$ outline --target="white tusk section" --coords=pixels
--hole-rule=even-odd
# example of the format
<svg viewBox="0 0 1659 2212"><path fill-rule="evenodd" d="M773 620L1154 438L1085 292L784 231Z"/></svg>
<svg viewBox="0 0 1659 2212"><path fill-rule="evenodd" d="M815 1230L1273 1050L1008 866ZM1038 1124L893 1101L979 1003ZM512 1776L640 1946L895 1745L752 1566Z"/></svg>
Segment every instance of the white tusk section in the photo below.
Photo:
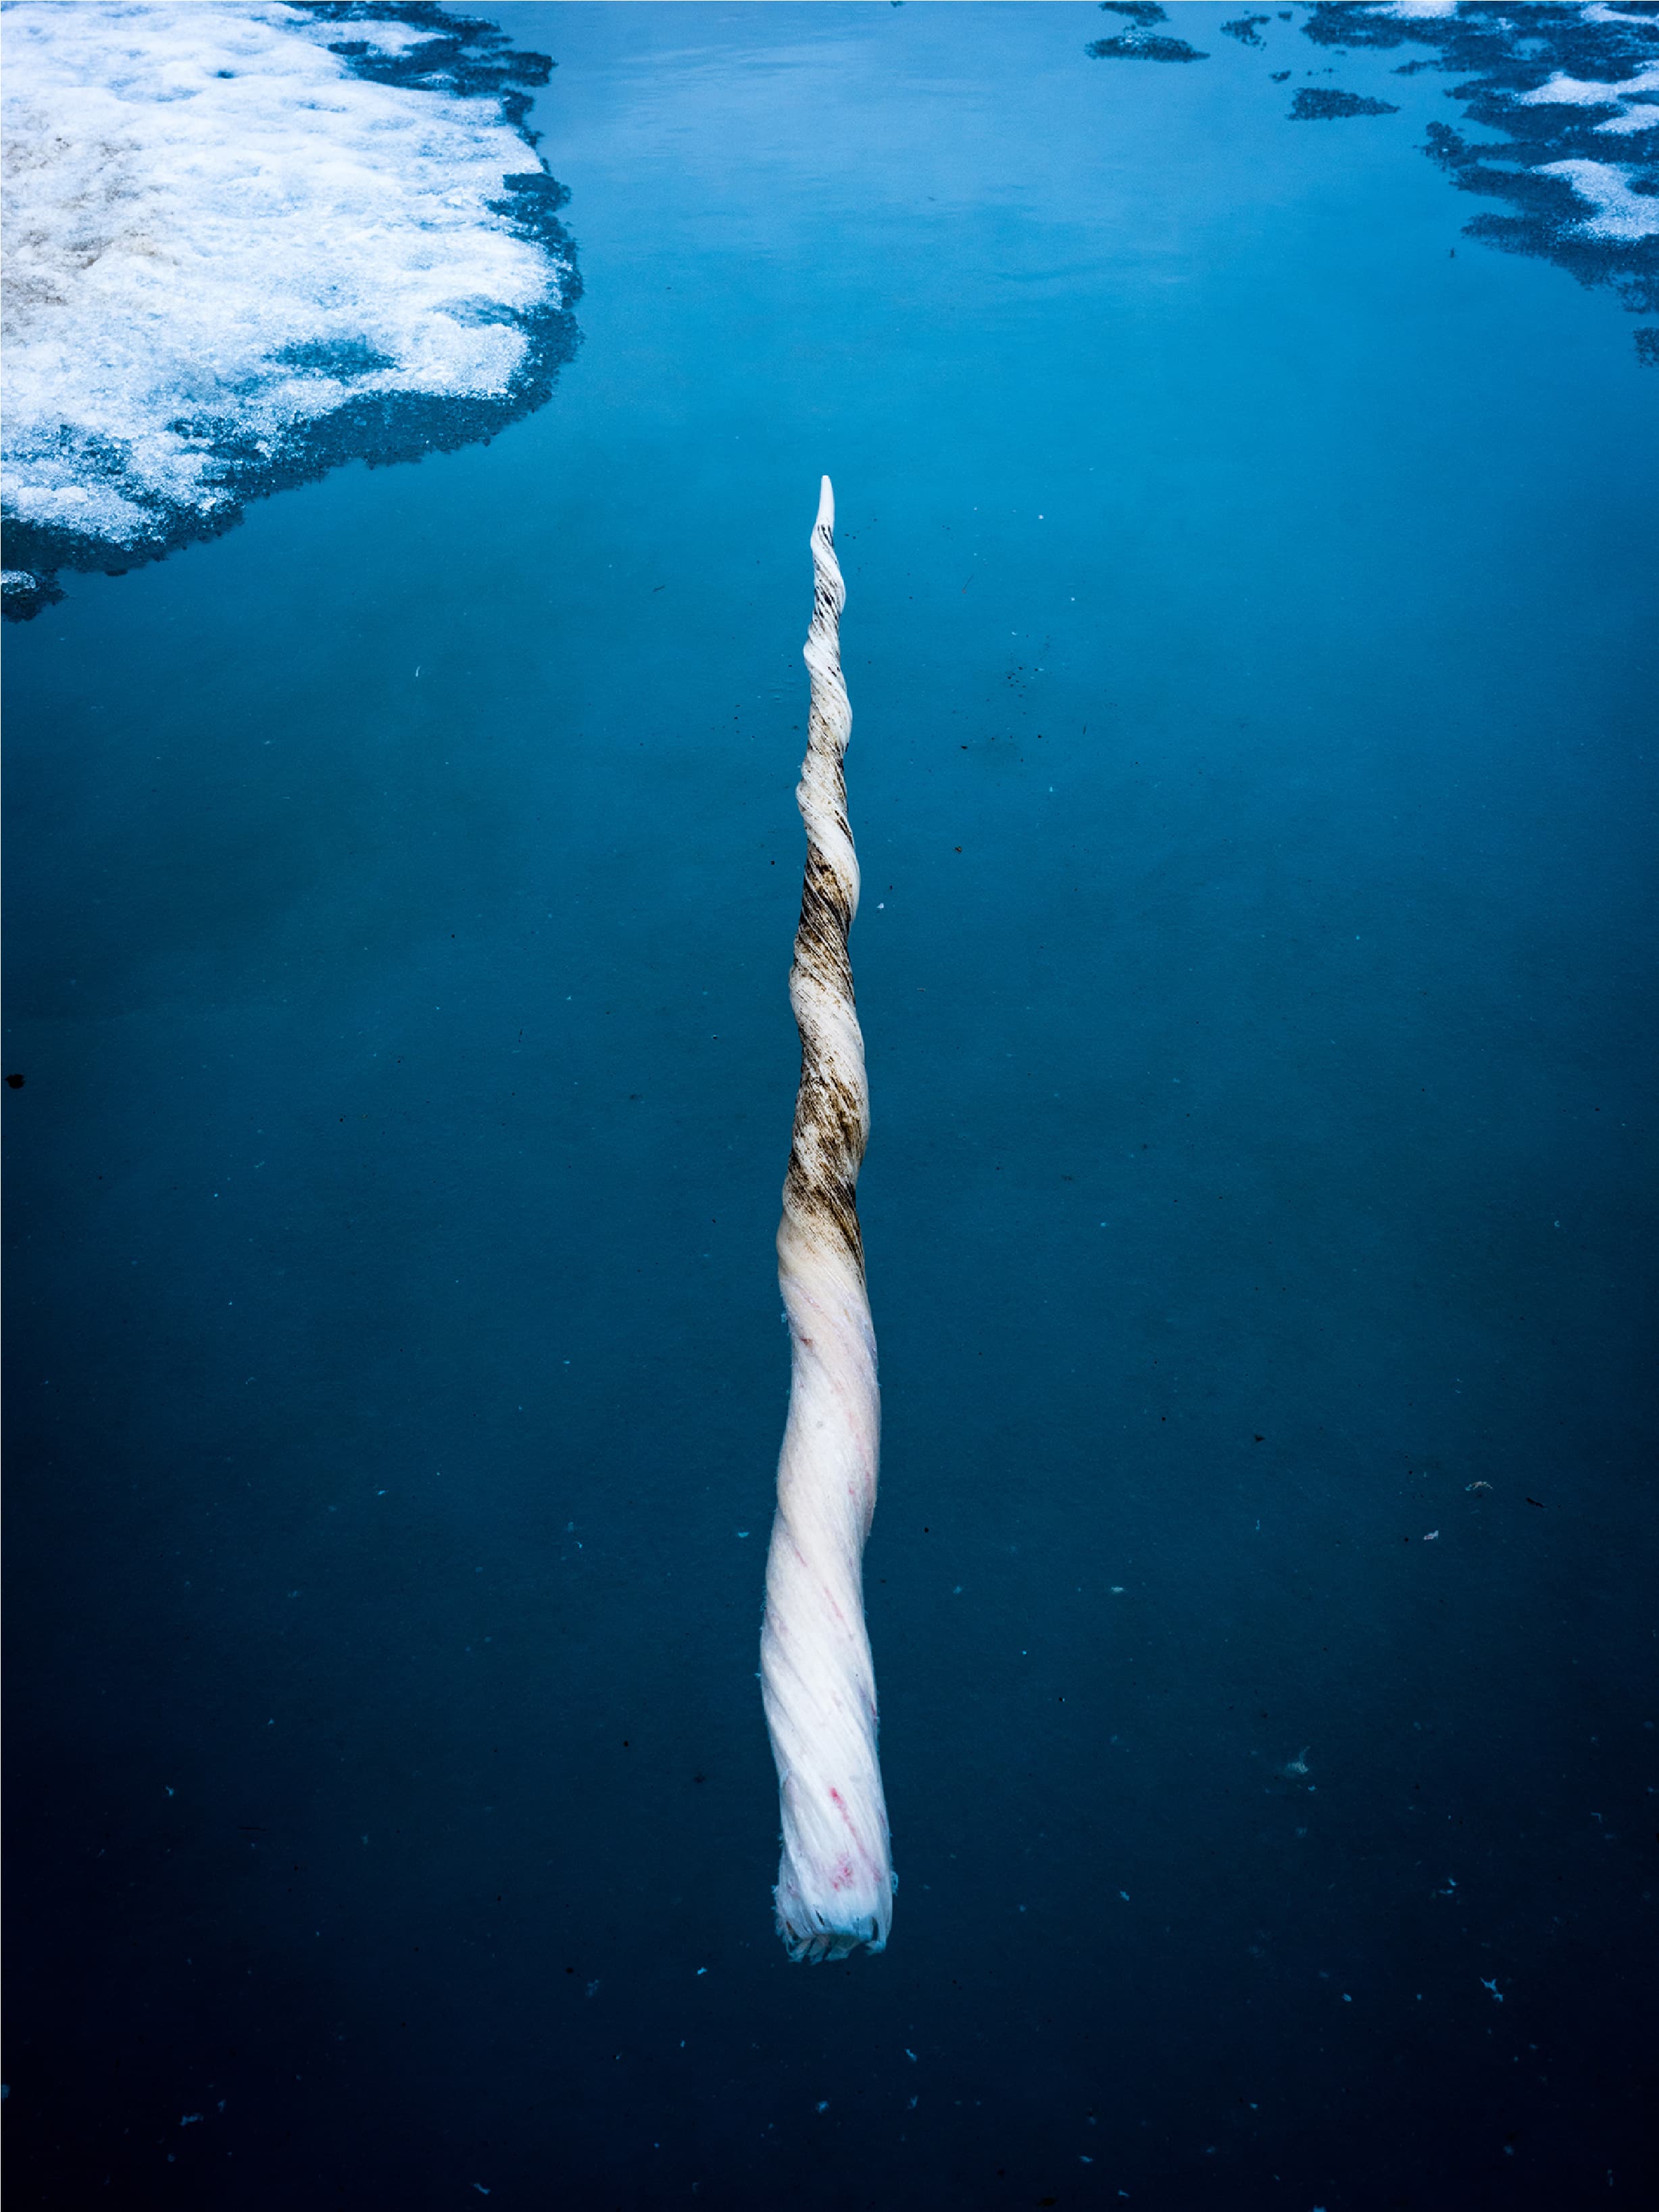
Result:
<svg viewBox="0 0 1659 2212"><path fill-rule="evenodd" d="M827 477L811 543L815 574L815 608L804 654L811 678L808 746L797 795L807 836L804 890L789 988L803 1049L800 1079L777 1249L792 1352L791 1396L778 1473L778 1500L768 1559L761 1673L765 1711L780 1783L783 1848L775 1897L778 1929L793 1959L817 1961L886 1945L896 1886L877 1747L877 1707L872 1659L863 1615L861 1558L877 1497L880 1398L854 1188L869 1131L868 1092L848 945L860 879L848 819L842 763L852 720L839 659L838 622L846 593L833 549L834 499Z"/></svg>

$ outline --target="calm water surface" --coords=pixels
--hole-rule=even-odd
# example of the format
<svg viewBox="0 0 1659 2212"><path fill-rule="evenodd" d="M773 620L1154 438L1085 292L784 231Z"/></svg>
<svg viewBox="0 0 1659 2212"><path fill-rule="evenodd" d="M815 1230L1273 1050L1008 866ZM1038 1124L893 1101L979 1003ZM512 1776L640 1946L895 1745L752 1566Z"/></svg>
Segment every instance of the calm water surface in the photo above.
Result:
<svg viewBox="0 0 1659 2212"><path fill-rule="evenodd" d="M221 542L70 593L9 641L11 1525L11 2172L17 2205L663 2207L1554 2207L1648 2199L1656 1688L1653 1585L1655 385L1609 296L1461 236L1472 210L1419 152L1445 80L1317 50L1275 15L1260 52L1217 36L1224 8L1179 9L1204 68L1090 61L1107 20L1081 7L519 6L493 11L561 65L534 113L582 258L584 344L549 405L488 446L286 493ZM866 1566L900 1892L889 1954L808 1972L773 1937L775 1790L754 1680L765 1530L788 1375L771 1255L797 1065L784 984L799 889L808 535L823 470L837 486L864 906L853 942L876 1113L862 1200L886 1395L884 1490ZM1292 125L1283 69L1395 102L1392 115Z"/></svg>

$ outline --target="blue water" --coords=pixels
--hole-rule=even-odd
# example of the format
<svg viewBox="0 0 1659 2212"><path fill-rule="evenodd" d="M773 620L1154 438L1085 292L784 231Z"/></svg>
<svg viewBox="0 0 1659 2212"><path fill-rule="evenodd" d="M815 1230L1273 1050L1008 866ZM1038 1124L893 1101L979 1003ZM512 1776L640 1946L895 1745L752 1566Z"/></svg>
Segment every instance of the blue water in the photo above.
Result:
<svg viewBox="0 0 1659 2212"><path fill-rule="evenodd" d="M9 640L10 1517L10 2191L18 2207L561 2206L1527 2208L1651 2202L1652 1900L1659 1761L1653 1636L1655 382L1610 292L1462 234L1475 208L1421 152L1445 79L1316 47L1276 15L1249 49L1207 5L1177 11L1202 68L1091 60L1107 18L1081 7L523 6L491 12L560 64L533 112L581 258L583 345L547 405L489 444L286 491L221 540L69 592ZM770 1927L776 1795L754 1677L765 1536L788 1376L771 1255L797 1066L785 981L799 891L809 532L823 470L836 480L864 904L853 940L875 1115L860 1197L885 1395L883 1492L866 1568L899 1889L890 1950L817 1972L790 1966ZM1291 123L1302 83L1388 100L1396 113Z"/></svg>

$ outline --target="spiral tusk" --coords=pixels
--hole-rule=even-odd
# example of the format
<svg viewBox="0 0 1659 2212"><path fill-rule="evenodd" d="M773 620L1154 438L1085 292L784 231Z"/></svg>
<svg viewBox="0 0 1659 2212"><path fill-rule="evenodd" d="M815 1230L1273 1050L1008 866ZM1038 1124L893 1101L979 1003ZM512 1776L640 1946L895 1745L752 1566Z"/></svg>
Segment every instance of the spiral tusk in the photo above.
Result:
<svg viewBox="0 0 1659 2212"><path fill-rule="evenodd" d="M840 665L838 623L846 593L833 549L834 494L826 477L811 542L815 573L815 607L804 655L811 677L808 745L797 796L807 836L803 896L789 987L801 1042L801 1071L777 1249L792 1352L791 1395L777 1477L778 1499L768 1559L761 1670L763 1701L780 1784L783 1848L775 1897L778 1929L793 1959L816 1961L886 1945L896 1886L877 1746L878 1716L872 1664L863 1613L861 1560L877 1497L880 1395L855 1192L869 1129L868 1090L847 940L859 900L859 871L847 814L842 762L852 720Z"/></svg>

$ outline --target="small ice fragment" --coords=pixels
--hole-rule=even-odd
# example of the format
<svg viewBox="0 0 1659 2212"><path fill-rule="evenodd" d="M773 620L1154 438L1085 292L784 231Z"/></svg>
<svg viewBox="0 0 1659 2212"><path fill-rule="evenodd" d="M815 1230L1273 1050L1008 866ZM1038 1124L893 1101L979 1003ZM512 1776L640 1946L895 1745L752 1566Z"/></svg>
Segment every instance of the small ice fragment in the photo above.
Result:
<svg viewBox="0 0 1659 2212"><path fill-rule="evenodd" d="M187 2125L202 2121L204 2115L199 2112L195 2113L188 2113L181 2117L179 2124L181 2128Z"/></svg>
<svg viewBox="0 0 1659 2212"><path fill-rule="evenodd" d="M750 1532L747 1530L739 1530L736 1532L738 1540L743 1540L747 1538Z"/></svg>
<svg viewBox="0 0 1659 2212"><path fill-rule="evenodd" d="M829 2109L829 2100L822 2100L816 2105L816 2111L821 2114Z"/></svg>
<svg viewBox="0 0 1659 2212"><path fill-rule="evenodd" d="M1504 2001L1503 1994L1498 1990L1495 1977L1489 1980L1485 1978L1480 1978L1482 1986L1487 1989L1492 1995L1495 2002L1501 2002Z"/></svg>
<svg viewBox="0 0 1659 2212"><path fill-rule="evenodd" d="M1110 1589L1110 1594L1124 1594L1125 1586L1120 1585L1111 1585Z"/></svg>
<svg viewBox="0 0 1659 2212"><path fill-rule="evenodd" d="M905 2055L913 2063L917 2063L917 2055L912 2051L906 2047Z"/></svg>
<svg viewBox="0 0 1659 2212"><path fill-rule="evenodd" d="M1121 1899L1124 1901L1130 1901L1129 1893L1120 1890L1119 1894Z"/></svg>
<svg viewBox="0 0 1659 2212"><path fill-rule="evenodd" d="M696 1971L697 1977L701 1977L706 1974L708 1971L706 1966L700 1966Z"/></svg>

